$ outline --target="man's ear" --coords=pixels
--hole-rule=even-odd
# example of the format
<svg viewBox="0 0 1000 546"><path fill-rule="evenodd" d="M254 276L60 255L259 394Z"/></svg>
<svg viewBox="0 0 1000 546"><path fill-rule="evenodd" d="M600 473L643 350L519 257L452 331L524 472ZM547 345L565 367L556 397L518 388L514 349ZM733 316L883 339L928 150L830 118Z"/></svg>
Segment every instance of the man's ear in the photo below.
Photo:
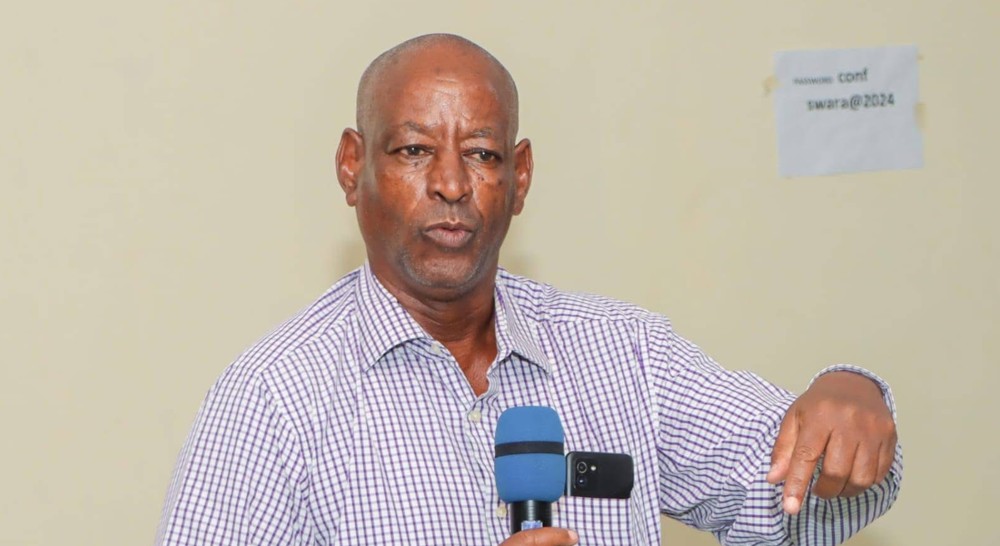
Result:
<svg viewBox="0 0 1000 546"><path fill-rule="evenodd" d="M531 145L529 139L522 139L515 147L514 151L515 165L515 194L513 212L515 215L520 214L523 209L524 203L531 184L533 169L533 161Z"/></svg>
<svg viewBox="0 0 1000 546"><path fill-rule="evenodd" d="M362 135L353 129L348 128L343 131L336 155L336 169L338 181L344 192L347 204L353 207L357 202L357 190L360 172L364 164L364 141Z"/></svg>

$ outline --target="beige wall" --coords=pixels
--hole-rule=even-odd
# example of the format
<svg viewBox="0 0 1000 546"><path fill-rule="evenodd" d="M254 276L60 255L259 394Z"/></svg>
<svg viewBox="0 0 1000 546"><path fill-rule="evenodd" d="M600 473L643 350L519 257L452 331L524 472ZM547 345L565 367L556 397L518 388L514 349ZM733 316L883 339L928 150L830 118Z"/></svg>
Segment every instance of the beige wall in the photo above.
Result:
<svg viewBox="0 0 1000 546"><path fill-rule="evenodd" d="M535 2L492 4L427 1L419 3L245 2L95 0L91 2L23 3L0 10L0 464L0 544L143 544L151 541L175 456L208 384L239 351L360 262L362 252L351 211L345 207L333 176L332 156L340 130L352 122L353 86L368 59L404 38L431 31L461 32L492 50L511 70L522 88L522 134L533 139L538 170L527 210L516 224L504 256L508 267L558 285L628 299L672 316L678 328L729 367L752 369L797 390L824 364L846 361L867 365L892 381L898 398L907 469L902 496L894 511L852 543L858 545L998 544L994 485L1000 481L996 431L1000 312L996 161L1000 3L989 0L780 1L627 3ZM772 104L762 89L775 49L911 44L920 46L926 168L919 170L791 180L777 177ZM673 545L711 544L712 540L669 523L665 532Z"/></svg>

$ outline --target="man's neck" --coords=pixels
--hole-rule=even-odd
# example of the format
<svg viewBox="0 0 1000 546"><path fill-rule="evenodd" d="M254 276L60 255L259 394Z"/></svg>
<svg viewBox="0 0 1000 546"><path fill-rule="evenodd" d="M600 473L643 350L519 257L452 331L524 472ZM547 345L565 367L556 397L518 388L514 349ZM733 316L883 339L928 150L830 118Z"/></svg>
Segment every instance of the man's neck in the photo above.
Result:
<svg viewBox="0 0 1000 546"><path fill-rule="evenodd" d="M378 279L401 305L430 336L444 345L455 358L477 396L483 394L488 387L486 371L496 357L498 351L495 330L495 312L494 305L495 273L487 281L480 283L471 290L458 297L430 297L414 294L386 279Z"/></svg>

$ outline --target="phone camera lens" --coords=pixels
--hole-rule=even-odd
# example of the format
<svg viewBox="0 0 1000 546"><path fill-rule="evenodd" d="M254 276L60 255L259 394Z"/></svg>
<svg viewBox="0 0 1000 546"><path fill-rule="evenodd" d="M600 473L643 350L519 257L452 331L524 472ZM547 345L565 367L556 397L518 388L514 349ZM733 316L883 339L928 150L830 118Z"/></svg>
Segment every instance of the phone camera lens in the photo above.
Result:
<svg viewBox="0 0 1000 546"><path fill-rule="evenodd" d="M575 479L576 486L581 488L586 487L588 483L588 479L586 476L582 475L578 475Z"/></svg>
<svg viewBox="0 0 1000 546"><path fill-rule="evenodd" d="M576 467L576 472L580 474L584 474L588 471L588 467L589 467L588 463L584 461L578 461L576 464L575 469Z"/></svg>

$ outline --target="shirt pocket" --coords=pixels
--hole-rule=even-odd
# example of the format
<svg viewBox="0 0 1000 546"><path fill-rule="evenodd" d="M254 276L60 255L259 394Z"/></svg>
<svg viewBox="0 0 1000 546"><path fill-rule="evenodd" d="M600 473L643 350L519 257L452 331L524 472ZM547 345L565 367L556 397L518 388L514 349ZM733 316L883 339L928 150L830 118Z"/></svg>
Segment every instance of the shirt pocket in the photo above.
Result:
<svg viewBox="0 0 1000 546"><path fill-rule="evenodd" d="M627 546L633 543L630 499L606 499L583 497L563 497L554 506L553 525L574 530L579 534L579 546Z"/></svg>

